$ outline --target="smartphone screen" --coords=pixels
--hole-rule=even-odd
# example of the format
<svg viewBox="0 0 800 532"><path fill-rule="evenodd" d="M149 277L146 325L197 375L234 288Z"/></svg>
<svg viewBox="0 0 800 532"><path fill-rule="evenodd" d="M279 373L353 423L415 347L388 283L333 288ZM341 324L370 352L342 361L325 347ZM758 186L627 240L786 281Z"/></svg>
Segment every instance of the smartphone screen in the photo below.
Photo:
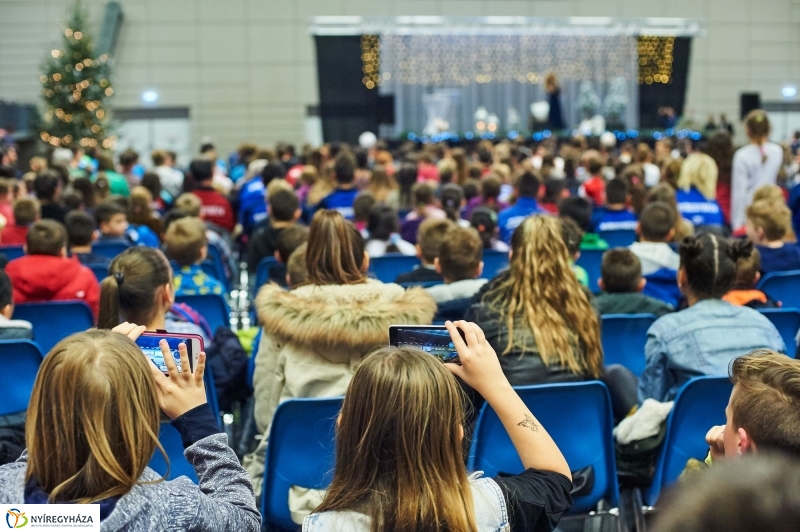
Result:
<svg viewBox="0 0 800 532"><path fill-rule="evenodd" d="M399 347L411 347L419 349L438 358L443 362L458 362L458 354L453 343L448 330L443 326L390 326L390 344ZM465 334L459 328L462 338Z"/></svg>
<svg viewBox="0 0 800 532"><path fill-rule="evenodd" d="M151 335L145 334L139 337L136 342L146 356L165 374L168 372L159 343L163 339L167 341L168 345L179 371L181 367L180 362L179 345L185 342L191 370L194 371L195 356L200 353L194 353L197 342L194 337L188 338L158 334Z"/></svg>

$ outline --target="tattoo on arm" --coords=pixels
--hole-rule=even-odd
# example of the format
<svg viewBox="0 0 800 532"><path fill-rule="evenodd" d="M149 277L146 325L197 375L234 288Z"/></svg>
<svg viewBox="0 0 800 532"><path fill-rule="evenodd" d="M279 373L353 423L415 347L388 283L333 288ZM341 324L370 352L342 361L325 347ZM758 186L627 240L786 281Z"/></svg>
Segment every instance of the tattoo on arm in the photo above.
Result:
<svg viewBox="0 0 800 532"><path fill-rule="evenodd" d="M533 418L526 413L524 419L520 422L516 424L519 426L528 428L535 432L539 430L539 426L538 425Z"/></svg>

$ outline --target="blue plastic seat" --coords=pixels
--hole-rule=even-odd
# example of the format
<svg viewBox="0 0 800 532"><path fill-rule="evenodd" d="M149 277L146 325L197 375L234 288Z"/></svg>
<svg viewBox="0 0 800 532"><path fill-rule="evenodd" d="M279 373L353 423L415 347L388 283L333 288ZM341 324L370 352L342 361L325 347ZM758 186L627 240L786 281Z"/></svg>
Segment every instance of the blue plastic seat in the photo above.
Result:
<svg viewBox="0 0 800 532"><path fill-rule="evenodd" d="M369 270L373 273L377 279L385 283L393 283L399 274L411 271L420 264L418 257L404 255L397 253L391 253L380 257L371 258Z"/></svg>
<svg viewBox="0 0 800 532"><path fill-rule="evenodd" d="M608 244L610 248L627 247L636 241L637 237L636 231L629 229L617 229L619 230L600 231L599 234L600 239L605 240Z"/></svg>
<svg viewBox="0 0 800 532"><path fill-rule="evenodd" d="M223 260L222 253L218 247L210 243L207 247L207 260L211 262L216 273L213 277L221 282L225 287L229 292L231 288L231 280L228 275Z"/></svg>
<svg viewBox="0 0 800 532"><path fill-rule="evenodd" d="M120 242L106 242L101 241L93 243L92 247L92 252L112 259L130 247L130 245Z"/></svg>
<svg viewBox="0 0 800 532"><path fill-rule="evenodd" d="M645 346L647 339L647 332L649 328L657 318L652 314L612 314L603 316L601 320L602 332L602 343L604 354L604 362L606 366L613 364L620 364L632 371L637 377L641 376L645 366Z"/></svg>
<svg viewBox="0 0 800 532"><path fill-rule="evenodd" d="M594 510L601 500L605 500L613 507L618 507L619 493L616 471L615 451L612 433L613 417L609 393L605 385L598 381L568 383L528 386L514 388L521 398L556 443L573 471L592 466L595 480L591 493L585 496L575 498L570 514L582 514ZM496 412L486 403L482 408L477 421L470 454L469 467L470 471L483 471L486 477L495 477L498 473L517 474L523 472L524 467Z"/></svg>
<svg viewBox="0 0 800 532"><path fill-rule="evenodd" d="M31 322L33 326L34 339L46 355L58 342L72 334L85 331L94 326L94 317L89 306L84 301L52 301L37 303L25 303L19 304L14 307L13 319L19 319Z"/></svg>
<svg viewBox="0 0 800 532"><path fill-rule="evenodd" d="M726 420L725 411L733 386L728 377L710 377L706 376L692 379L683 386L678 393L672 411L667 420L667 430L661 453L657 462L653 482L646 494L645 501L650 507L655 505L663 488L677 481L687 462L691 458L702 460L707 456L708 445L705 441L706 434L712 426L725 424Z"/></svg>
<svg viewBox="0 0 800 532"><path fill-rule="evenodd" d="M207 294L205 295L185 295L176 297L176 303L185 303L204 317L213 332L219 325L230 326L230 309L225 299L222 295L214 294Z"/></svg>
<svg viewBox="0 0 800 532"><path fill-rule="evenodd" d="M582 250L580 252L580 256L576 262L576 264L584 268L588 274L589 280L588 288L594 293L599 293L600 289L599 288L598 281L601 276L601 268L602 258L605 250Z"/></svg>
<svg viewBox="0 0 800 532"><path fill-rule="evenodd" d="M335 437L336 419L341 409L342 397L318 399L292 399L279 404L271 425L266 455L261 511L264 523L292 530L300 528L292 521L288 503L288 491L293 486L317 489L326 489L332 480L335 458Z"/></svg>
<svg viewBox="0 0 800 532"><path fill-rule="evenodd" d="M255 280L253 287L253 298L257 293L259 288L265 284L270 280L273 269L281 266L281 263L274 257L264 257L258 264L256 269Z"/></svg>
<svg viewBox="0 0 800 532"><path fill-rule="evenodd" d="M159 430L159 440L165 451L169 460L169 471L168 480L172 480L182 476L186 476L196 484L199 482L193 466L188 461L183 454L184 450L180 434L169 422L161 422ZM160 451L156 449L154 454L149 463L149 467L161 475L167 474L167 465Z"/></svg>
<svg viewBox="0 0 800 532"><path fill-rule="evenodd" d="M778 308L774 309L759 309L759 311L767 317L773 324L781 335L787 348L786 354L793 357L796 355L798 345L797 342L797 335L800 330L800 311L796 308Z"/></svg>
<svg viewBox="0 0 800 532"><path fill-rule="evenodd" d="M93 264L88 266L92 271L95 275L99 283L108 276L108 272L109 266L102 264Z"/></svg>
<svg viewBox="0 0 800 532"><path fill-rule="evenodd" d="M646 284L642 292L645 295L659 300L678 308L683 297L677 284L677 272L666 268L662 268L654 272L645 276Z"/></svg>
<svg viewBox="0 0 800 532"><path fill-rule="evenodd" d="M466 312L469 309L471 298L462 298L438 304L436 313L434 317L433 321L437 323L442 323L448 320L452 321L463 320Z"/></svg>
<svg viewBox="0 0 800 532"><path fill-rule="evenodd" d="M42 351L36 343L30 340L21 339L17 340L0 340L0 365L3 369L3 373L6 377L3 392L0 396L0 416L15 414L27 410L39 366L43 358Z"/></svg>
<svg viewBox="0 0 800 532"><path fill-rule="evenodd" d="M768 273L762 278L758 284L758 288L766 293L776 300L782 302L782 308L800 308L800 270L792 270L794 271L776 272Z"/></svg>
<svg viewBox="0 0 800 532"><path fill-rule="evenodd" d="M20 245L0 245L0 254L4 255L10 261L24 256L24 246Z"/></svg>
<svg viewBox="0 0 800 532"><path fill-rule="evenodd" d="M503 252L491 250L484 250L483 255L484 269L481 278L488 279L492 279L500 272L508 267L509 263L508 252Z"/></svg>

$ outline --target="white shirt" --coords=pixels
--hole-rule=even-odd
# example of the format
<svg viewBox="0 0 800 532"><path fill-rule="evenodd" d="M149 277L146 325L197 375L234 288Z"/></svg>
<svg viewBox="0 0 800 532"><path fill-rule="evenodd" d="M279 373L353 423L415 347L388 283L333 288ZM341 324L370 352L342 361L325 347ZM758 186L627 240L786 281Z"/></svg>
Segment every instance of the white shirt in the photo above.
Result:
<svg viewBox="0 0 800 532"><path fill-rule="evenodd" d="M643 277L644 276L651 274L662 268L666 268L677 271L680 265L680 257L677 253L673 251L667 243L643 242L635 242L629 246L630 251L638 257L641 263Z"/></svg>
<svg viewBox="0 0 800 532"><path fill-rule="evenodd" d="M165 165L155 167L154 171L158 174L162 188L176 199L181 194L183 185L184 177L183 173L176 169Z"/></svg>
<svg viewBox="0 0 800 532"><path fill-rule="evenodd" d="M400 238L394 238L388 241L374 240L376 239L369 240L366 245L366 251L370 257L381 257L387 253L387 248L392 244L396 246L401 254L409 256L413 256L416 255L416 247L412 244Z"/></svg>
<svg viewBox="0 0 800 532"><path fill-rule="evenodd" d="M776 144L768 142L760 147L754 144L750 144L737 150L733 158L731 182L731 226L735 230L745 225L745 214L747 206L751 203L755 190L764 185L775 185L783 160L783 149Z"/></svg>

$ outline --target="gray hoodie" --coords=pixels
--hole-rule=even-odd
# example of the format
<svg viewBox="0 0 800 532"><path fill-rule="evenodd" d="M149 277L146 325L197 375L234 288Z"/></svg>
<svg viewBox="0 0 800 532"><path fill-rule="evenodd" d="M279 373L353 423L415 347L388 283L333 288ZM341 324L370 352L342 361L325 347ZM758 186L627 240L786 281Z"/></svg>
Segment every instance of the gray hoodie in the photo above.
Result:
<svg viewBox="0 0 800 532"><path fill-rule="evenodd" d="M220 433L203 438L185 449L184 454L188 461L194 466L200 485L196 485L186 477L152 484L138 484L128 493L120 498L111 514L101 524L101 531L149 532L154 531L214 531L256 532L260 530L260 515L257 509L249 477L241 467L235 453L228 447L226 435ZM25 476L27 465L27 451L17 461L0 467L0 505L24 503ZM141 482L158 480L161 476L147 467L140 478Z"/></svg>

